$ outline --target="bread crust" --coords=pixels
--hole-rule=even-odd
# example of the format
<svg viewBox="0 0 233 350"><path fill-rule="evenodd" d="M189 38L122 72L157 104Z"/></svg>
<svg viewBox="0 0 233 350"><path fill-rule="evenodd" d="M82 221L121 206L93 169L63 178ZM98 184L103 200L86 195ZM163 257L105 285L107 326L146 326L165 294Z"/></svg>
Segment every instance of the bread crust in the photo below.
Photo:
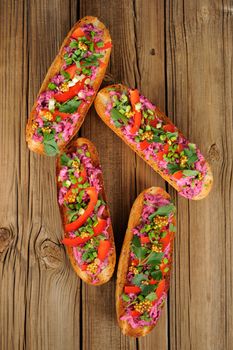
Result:
<svg viewBox="0 0 233 350"><path fill-rule="evenodd" d="M170 195L165 191L161 188L157 187L151 187L141 192L134 202L130 214L128 224L119 260L117 273L116 292L116 306L117 320L119 325L122 330L123 334L134 337L139 337L144 336L151 332L155 325L135 328L132 328L130 324L125 320L121 320L120 318L124 313L124 309L123 304L120 297L122 295L124 287L126 283L127 272L129 267L129 262L130 246L133 236L132 229L140 223L140 219L143 206L144 196L146 193L155 195L158 194L162 195L166 199L170 200ZM169 289L170 275L169 272L166 277L166 291ZM171 244L171 256L173 251L173 239L170 244Z"/></svg>
<svg viewBox="0 0 233 350"><path fill-rule="evenodd" d="M51 78L58 73L63 63L63 48L67 45L71 35L73 31L87 23L92 23L100 29L103 30L103 42L111 42L111 38L109 32L103 23L99 21L96 17L86 16L78 21L72 28L64 40L58 54L55 58L48 71L42 84L38 94L35 102L32 108L26 128L26 139L28 146L30 150L42 155L46 155L43 144L39 142L33 140L33 131L32 126L37 114L36 111L37 99L42 92L45 91ZM99 68L98 73L94 82L93 86L95 93L91 98L89 103L79 109L81 115L74 130L72 137L67 141L62 141L58 142L58 146L60 153L64 150L66 146L76 134L80 128L84 120L86 115L94 100L97 92L100 86L105 75L106 69L110 58L111 48L107 48L105 52L105 57L102 59L105 65Z"/></svg>
<svg viewBox="0 0 233 350"><path fill-rule="evenodd" d="M122 132L110 122L110 118L105 115L106 106L110 101L110 97L108 89L110 88L115 89L119 91L127 90L128 88L121 84L115 84L106 87L99 91L96 98L94 102L95 108L98 114L108 127L110 127L129 147L133 150L145 161L158 173L172 186L179 192L180 190L175 181L171 180L168 175L163 173L159 168L155 161L150 159L146 159L142 151L137 149L136 146L129 143ZM211 189L213 184L213 176L209 165L206 160L207 170L207 174L203 180L204 182L202 190L200 193L192 198L194 200L198 200L202 199L207 196ZM167 124L172 123L170 119L162 112L156 107L156 113L158 117L165 121ZM178 130L181 135L182 135L182 131Z"/></svg>
<svg viewBox="0 0 233 350"><path fill-rule="evenodd" d="M82 280L88 284L96 286L101 285L109 281L113 274L115 266L116 260L116 256L114 238L112 226L110 223L108 230L109 235L112 248L112 252L108 259L108 265L100 274L96 276L99 280L97 283L93 284L91 276L86 273L86 271L82 271L78 265L73 253L73 248L66 245L66 250L69 257L71 263L74 269L77 274ZM76 152L77 148L79 148L85 144L88 146L88 150L91 156L92 164L96 167L100 166L100 163L98 153L93 143L85 138L79 138L71 143L66 151L67 153L73 151L71 152ZM101 193L103 200L107 203L103 180L102 173L98 175L102 190L101 189ZM57 179L61 169L60 157L58 157L57 162L56 171ZM65 218L64 213L61 206L59 206L62 219L63 227L65 226ZM108 206L106 206L106 214L110 219L110 212ZM58 192L60 187L58 180L57 181ZM65 233L65 237L69 237L68 233Z"/></svg>

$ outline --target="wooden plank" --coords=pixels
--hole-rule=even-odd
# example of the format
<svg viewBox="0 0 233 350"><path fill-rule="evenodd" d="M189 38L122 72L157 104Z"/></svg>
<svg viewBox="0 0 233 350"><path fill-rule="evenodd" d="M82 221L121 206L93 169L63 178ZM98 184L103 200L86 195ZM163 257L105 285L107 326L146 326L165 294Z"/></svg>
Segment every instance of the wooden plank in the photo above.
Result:
<svg viewBox="0 0 233 350"><path fill-rule="evenodd" d="M1 197L0 224L1 228L0 233L0 250L1 254L0 267L1 280L0 291L0 333L1 335L0 344L1 349L12 349L14 348L23 349L25 334L24 324L26 320L25 314L26 292L27 266L25 260L28 254L26 246L23 245L23 239L24 225L22 211L22 193L18 187L22 185L23 167L25 160L20 166L19 161L22 143L20 140L18 131L23 127L23 114L25 114L26 100L24 94L26 87L27 81L22 79L26 69L24 58L23 59L25 34L24 27L26 22L24 2L4 1L0 5L1 22L0 31L1 38L0 47L0 56L1 78L0 92L1 100L0 106L1 110L0 126L1 138L0 142L1 156L1 174L0 189ZM12 76L12 67L14 67L17 79ZM22 102L22 112L19 110ZM26 188L25 198L28 194Z"/></svg>
<svg viewBox="0 0 233 350"><path fill-rule="evenodd" d="M71 268L63 248L58 244L62 233L59 212L56 199L55 168L55 160L38 156L28 152L25 141L25 128L28 114L46 72L70 26L69 1L39 1L37 2L17 1L1 1L1 71L2 75L1 84L1 163L2 167L0 184L1 198L1 222L0 243L1 260L0 267L2 277L0 291L1 304L0 308L1 322L0 320L1 349L45 349L54 348L59 349L79 347L79 281Z"/></svg>
<svg viewBox="0 0 233 350"><path fill-rule="evenodd" d="M28 272L28 293L26 333L26 347L32 349L46 349L50 348L63 349L74 349L80 347L80 332L79 325L80 303L80 282L70 265L63 247L58 244L62 234L60 215L57 202L55 175L55 160L30 154L30 181L33 187L34 199L31 204L31 214L33 221L30 225L30 235L29 248L35 246L35 253L32 249L30 256ZM76 13L70 14L70 1L49 0L30 2L28 31L29 57L29 111L32 105L42 81L63 40L70 28L76 20Z"/></svg>
<svg viewBox="0 0 233 350"><path fill-rule="evenodd" d="M166 92L165 89L165 49L164 44L165 40L164 11L164 2L153 1L147 0L142 2L137 0L133 8L134 24L134 35L137 63L136 85L141 90L144 95L163 110L166 108L165 101ZM151 350L155 348L155 344L158 349L163 350L167 349L168 344L167 333L168 331L167 304L163 310L161 318L153 331L147 336L138 340L139 349L144 350L144 349ZM153 186L160 186L165 188L165 181L158 175L140 158L136 156L136 167L135 178L137 195L146 188Z"/></svg>
<svg viewBox="0 0 233 350"><path fill-rule="evenodd" d="M68 349L101 350L105 348L135 350L166 349L231 350L233 341L232 292L232 128L232 0L224 0L220 4L217 0L165 2L139 1L94 1L58 0L24 1L2 0L0 4L0 71L2 78L0 84L0 157L1 162L0 185L1 200L0 209L0 272L1 276L0 297L0 346L1 350L18 349ZM114 44L110 67L105 83L122 81L131 86L136 86L155 103L166 110L166 82L169 114L180 128L199 146L208 157L214 172L215 184L212 192L208 198L199 202L190 202L177 196L174 190L169 189L178 204L178 230L169 304L169 309L165 309L156 329L147 337L138 341L122 336L116 323L115 306L115 277L110 283L98 288L86 286L74 274L64 250L58 243L63 234L56 200L55 169L54 159L43 158L28 152L25 142L25 128L27 117L46 72L68 30L79 18L85 15L97 15L110 29ZM92 109L82 129L81 134L92 139L99 149L113 221L118 254L124 237L130 208L137 194L143 189L152 185L164 186L164 182L105 126ZM168 48L164 57L164 45ZM12 78L12 68L16 78Z"/></svg>
<svg viewBox="0 0 233 350"><path fill-rule="evenodd" d="M107 126L105 126L92 108L81 130L81 135L91 139L96 145L100 155L104 176L106 191L111 211L116 244L118 254L119 254L126 228L130 207L134 198L135 190L135 156ZM107 284L97 288L88 286L83 284L83 296L82 300L83 306L83 349L86 350L92 349L101 350L107 347L114 349L135 349L136 344L135 340L126 337L122 335L116 321L115 304L115 277ZM80 1L80 17L90 14L98 17L109 29L114 44L111 58L110 67L105 84L113 81L118 82L125 81L134 84L134 76L132 72L135 62L134 55L129 51L131 47L134 47L133 36L133 22L130 11L131 2L124 1L116 3L115 1L111 0L106 3L106 1ZM132 59L134 59L134 63L129 72L128 68Z"/></svg>
<svg viewBox="0 0 233 350"><path fill-rule="evenodd" d="M206 1L199 1L171 2L167 3L167 29L168 97L169 114L173 116L177 124L192 141L197 143L204 153L209 159L213 170L215 183L212 191L208 198L199 202L189 202L184 199L178 198L178 233L176 241L176 253L175 278L172 282L176 287L171 290L170 329L170 349L196 349L200 350L209 349L223 350L232 348L232 233L230 229L232 221L232 110L232 71L232 1Z"/></svg>

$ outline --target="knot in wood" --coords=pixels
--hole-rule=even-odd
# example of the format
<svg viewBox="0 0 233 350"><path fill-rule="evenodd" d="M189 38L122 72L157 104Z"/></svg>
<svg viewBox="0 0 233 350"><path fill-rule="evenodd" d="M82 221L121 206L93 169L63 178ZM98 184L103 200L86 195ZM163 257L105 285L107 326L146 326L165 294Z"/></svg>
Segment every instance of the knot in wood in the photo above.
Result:
<svg viewBox="0 0 233 350"><path fill-rule="evenodd" d="M48 240L43 241L41 245L39 255L45 265L46 268L50 268L54 269L59 268L62 264L63 266L64 256L64 252L62 248L57 244L47 239Z"/></svg>
<svg viewBox="0 0 233 350"><path fill-rule="evenodd" d="M100 86L105 86L110 85L115 83L115 80L112 74L110 73L106 73L104 78L103 81L102 85Z"/></svg>
<svg viewBox="0 0 233 350"><path fill-rule="evenodd" d="M152 48L150 50L150 55L155 55L155 50L156 49Z"/></svg>
<svg viewBox="0 0 233 350"><path fill-rule="evenodd" d="M5 228L0 228L0 254L1 254L9 247L11 240L12 242L12 238L11 231L9 229Z"/></svg>
<svg viewBox="0 0 233 350"><path fill-rule="evenodd" d="M220 152L216 144L212 144L210 147L209 151L208 152L208 159L213 162L214 161L219 161L220 159Z"/></svg>

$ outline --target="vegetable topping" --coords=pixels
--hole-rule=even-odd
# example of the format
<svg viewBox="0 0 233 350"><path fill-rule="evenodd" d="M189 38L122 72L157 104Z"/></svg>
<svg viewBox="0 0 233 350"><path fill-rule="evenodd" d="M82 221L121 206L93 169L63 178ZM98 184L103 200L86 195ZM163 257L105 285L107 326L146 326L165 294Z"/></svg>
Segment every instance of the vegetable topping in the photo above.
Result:
<svg viewBox="0 0 233 350"><path fill-rule="evenodd" d="M173 204L159 194L153 195L148 193L144 195L144 200L140 223L132 230L133 236L130 247L129 264L126 280L123 292L120 298L123 304L124 310L124 314L121 316L121 320L125 320L134 328L142 326L149 326L156 323L160 315L162 306L166 298L166 294L169 286L169 276L171 264L173 241L176 229L175 224L175 208Z"/></svg>
<svg viewBox="0 0 233 350"><path fill-rule="evenodd" d="M174 181L180 189L180 194L187 198L191 198L200 193L203 186L203 180L207 172L207 167L204 158L195 144L189 142L184 136L179 133L177 128L171 123L167 123L162 120L157 112L157 108L152 104L143 96L139 94L138 90L126 90L120 92L111 88L109 92L111 100L107 106L106 111L106 115L110 117L110 121L115 127L120 129L129 143L135 145L139 151L143 152L147 160L151 159L157 163L160 169Z"/></svg>
<svg viewBox="0 0 233 350"><path fill-rule="evenodd" d="M108 265L108 258L113 249L111 245L108 229L110 224L110 220L105 202L102 196L102 186L99 177L101 173L100 167L95 167L92 163L91 156L88 150L88 146L85 144L78 149L76 153L62 154L61 159L61 167L58 178L59 188L59 203L63 211L65 219L65 230L67 234L61 243L73 248L73 254L80 268L88 273L92 279L92 283L97 283L98 279L97 275Z"/></svg>
<svg viewBox="0 0 233 350"><path fill-rule="evenodd" d="M93 86L98 70L105 67L104 59L107 49L111 47L111 43L104 43L103 38L103 31L99 29L92 24L86 24L82 27L78 27L72 34L68 44L63 48L63 64L60 70L50 81L46 90L41 93L37 99L36 114L32 127L33 133L33 140L43 143L45 153L50 156L56 155L59 151L58 144L69 140L76 130L77 123L80 117L80 113L81 109L89 104L92 97L95 93Z"/></svg>

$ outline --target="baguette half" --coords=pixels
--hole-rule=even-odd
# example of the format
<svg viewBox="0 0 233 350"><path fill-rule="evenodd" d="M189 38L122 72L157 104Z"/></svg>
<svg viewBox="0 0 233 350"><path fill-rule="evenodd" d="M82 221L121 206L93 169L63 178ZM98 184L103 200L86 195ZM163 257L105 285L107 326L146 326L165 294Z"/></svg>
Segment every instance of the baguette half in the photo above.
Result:
<svg viewBox="0 0 233 350"><path fill-rule="evenodd" d="M125 308L124 303L121 297L124 291L124 287L126 283L127 279L127 274L129 269L130 255L130 248L133 236L133 230L136 226L140 224L140 221L143 207L144 197L145 194L154 195L160 195L164 198L170 201L170 195L161 188L157 187L151 187L141 192L134 202L130 214L128 224L120 256L117 273L116 292L116 309L118 324L122 330L123 334L134 337L139 337L147 335L154 328L157 323L148 326L139 326L135 328L130 325L127 320L120 319L125 315ZM166 295L169 288L170 278L170 269L168 273L164 276L165 282L165 288L164 292ZM174 235L170 243L170 258L169 265L171 269L172 262L171 259L172 257L174 241ZM174 226L176 221L174 216Z"/></svg>
<svg viewBox="0 0 233 350"><path fill-rule="evenodd" d="M46 155L43 143L39 141L34 141L33 136L34 132L33 127L34 122L37 115L36 106L37 108L37 100L41 93L48 89L48 85L52 77L59 73L64 62L63 56L64 54L64 47L68 45L70 39L72 34L77 28L81 27L86 24L92 24L103 31L103 39L104 43L111 42L111 38L109 32L106 28L103 23L98 20L98 18L90 16L87 16L77 22L72 28L64 40L58 54L49 69L42 84L37 97L30 114L26 129L26 140L28 144L29 149L39 154ZM80 106L78 110L80 117L77 122L72 135L71 135L67 141L61 140L57 142L59 152L62 152L70 141L79 130L92 103L93 103L94 99L104 77L105 73L109 61L111 50L111 46L104 51L104 56L102 60L104 64L98 68L97 74L92 86L95 91L94 95L90 99L88 104L86 103Z"/></svg>
<svg viewBox="0 0 233 350"><path fill-rule="evenodd" d="M182 188L178 186L176 182L167 174L162 171L159 167L155 160L150 158L146 159L144 152L128 141L123 133L120 128L118 128L111 122L111 118L106 114L106 108L110 101L110 91L114 90L118 92L128 91L128 88L126 86L119 84L114 84L106 87L99 91L95 100L95 108L98 114L108 127L110 127L130 148L134 151L145 161L171 185L179 192L181 192ZM201 191L196 195L190 198L196 200L202 199L207 196L210 191L212 187L213 182L213 178L211 170L209 165L207 161L206 162L207 172L203 181L203 185ZM167 124L173 125L170 119L162 112L156 107L155 110L155 114L162 120ZM178 130L179 134L183 136L183 134Z"/></svg>
<svg viewBox="0 0 233 350"><path fill-rule="evenodd" d="M85 282L91 285L101 285L109 281L113 274L116 260L115 246L114 241L113 230L110 222L108 229L109 238L111 245L111 252L109 253L107 266L96 276L99 282L93 283L92 278L87 272L82 270L75 258L73 248L69 246L66 246L66 250L73 268L79 277ZM76 153L83 145L87 145L89 153L90 153L91 161L94 167L100 167L100 163L98 153L95 147L92 142L85 138L79 138L76 140L71 142L66 151L65 154ZM107 202L105 193L102 172L98 176L99 181L101 185L101 189L100 194L106 204ZM58 177L61 169L61 157L57 157L57 166L56 168L58 193L62 184L58 181ZM60 211L62 219L63 225L65 228L66 219L66 215L63 206L60 206ZM107 203L104 214L104 218L110 218L110 213ZM65 233L65 237L69 237L69 233Z"/></svg>

